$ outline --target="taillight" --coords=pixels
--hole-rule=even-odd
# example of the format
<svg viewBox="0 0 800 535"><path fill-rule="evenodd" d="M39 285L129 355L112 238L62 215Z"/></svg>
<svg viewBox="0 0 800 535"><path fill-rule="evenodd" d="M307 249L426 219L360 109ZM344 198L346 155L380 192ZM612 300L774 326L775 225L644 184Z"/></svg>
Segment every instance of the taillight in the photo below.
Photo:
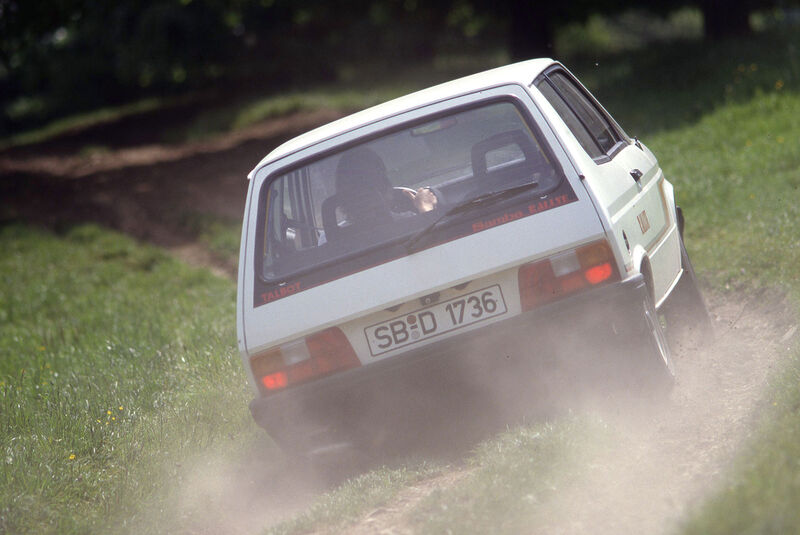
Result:
<svg viewBox="0 0 800 535"><path fill-rule="evenodd" d="M522 309L527 310L543 304L551 302L581 290L606 283L621 280L610 246L603 240L576 249L556 254L547 259L523 265L519 268L518 279Z"/></svg>
<svg viewBox="0 0 800 535"><path fill-rule="evenodd" d="M311 335L303 339L294 341L269 350L251 358L251 368L257 381L266 392L274 392L289 386L361 365L351 345L342 331L338 327L333 327Z"/></svg>

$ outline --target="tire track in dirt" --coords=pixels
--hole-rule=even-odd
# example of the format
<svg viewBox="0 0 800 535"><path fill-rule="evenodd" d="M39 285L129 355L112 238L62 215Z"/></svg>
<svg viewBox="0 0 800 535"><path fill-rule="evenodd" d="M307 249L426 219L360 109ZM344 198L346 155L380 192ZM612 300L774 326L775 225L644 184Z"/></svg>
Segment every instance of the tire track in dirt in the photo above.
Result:
<svg viewBox="0 0 800 535"><path fill-rule="evenodd" d="M757 423L768 390L769 378L785 354L794 322L787 299L777 292L763 291L744 297L734 294L712 297L711 302L717 336L713 344L706 348L680 347L673 351L678 379L669 399L659 406L623 407L602 410L597 414L615 430L615 447L595 452L586 459L586 471L579 480L560 489L556 498L537 519L546 533L669 533L675 531L690 512L702 504L703 499L722 485L733 457L746 443Z"/></svg>
<svg viewBox="0 0 800 535"><path fill-rule="evenodd" d="M542 503L532 516L530 526L534 532L557 534L656 534L676 531L688 514L724 483L726 473L734 456L747 442L758 421L760 409L766 402L770 375L778 367L797 329L788 299L778 291L761 291L744 297L735 293L712 296L709 303L717 335L716 340L706 348L684 345L673 350L678 379L668 399L658 404L623 405L607 402L580 410L606 423L614 437L614 445L589 446L578 474L564 479L550 501ZM362 534L413 533L406 520L417 503L434 491L458 484L461 478L445 475L405 490L392 503L366 514L360 522L344 531Z"/></svg>

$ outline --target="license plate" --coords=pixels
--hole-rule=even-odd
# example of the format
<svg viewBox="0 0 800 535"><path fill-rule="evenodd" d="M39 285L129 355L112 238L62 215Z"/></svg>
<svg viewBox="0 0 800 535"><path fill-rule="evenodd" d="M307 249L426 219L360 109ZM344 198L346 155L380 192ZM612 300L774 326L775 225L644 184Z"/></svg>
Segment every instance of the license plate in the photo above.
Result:
<svg viewBox="0 0 800 535"><path fill-rule="evenodd" d="M365 333L372 356L376 356L472 325L506 313L507 309L499 284L489 287L430 306L365 328Z"/></svg>

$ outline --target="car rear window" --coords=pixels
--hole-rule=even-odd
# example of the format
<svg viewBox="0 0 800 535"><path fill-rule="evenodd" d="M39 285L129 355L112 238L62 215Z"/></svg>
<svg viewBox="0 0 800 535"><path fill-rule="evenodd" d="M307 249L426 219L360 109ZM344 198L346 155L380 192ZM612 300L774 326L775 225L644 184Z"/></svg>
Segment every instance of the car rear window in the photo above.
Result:
<svg viewBox="0 0 800 535"><path fill-rule="evenodd" d="M356 257L369 251L401 243L447 212L448 208L491 191L534 182L533 190L542 195L557 188L563 179L563 173L538 133L514 102L502 100L414 123L308 162L301 166L275 174L265 182L259 197L260 222L258 262L262 281L285 280L295 274ZM417 213L408 192L430 187L439 202L435 211Z"/></svg>

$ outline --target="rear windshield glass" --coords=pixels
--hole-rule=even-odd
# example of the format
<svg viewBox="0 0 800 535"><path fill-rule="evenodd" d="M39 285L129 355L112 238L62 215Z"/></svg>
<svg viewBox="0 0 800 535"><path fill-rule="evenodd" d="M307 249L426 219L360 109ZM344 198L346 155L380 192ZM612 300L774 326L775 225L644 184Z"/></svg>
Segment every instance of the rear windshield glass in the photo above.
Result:
<svg viewBox="0 0 800 535"><path fill-rule="evenodd" d="M487 193L531 183L531 189L541 196L556 188L562 180L562 173L544 144L534 132L516 105L508 101L500 101L417 123L326 156L274 177L266 182L260 196L261 211L260 258L261 275L264 280L277 280L374 249L402 243L438 219L448 219L448 210ZM448 227L445 220L436 229Z"/></svg>

